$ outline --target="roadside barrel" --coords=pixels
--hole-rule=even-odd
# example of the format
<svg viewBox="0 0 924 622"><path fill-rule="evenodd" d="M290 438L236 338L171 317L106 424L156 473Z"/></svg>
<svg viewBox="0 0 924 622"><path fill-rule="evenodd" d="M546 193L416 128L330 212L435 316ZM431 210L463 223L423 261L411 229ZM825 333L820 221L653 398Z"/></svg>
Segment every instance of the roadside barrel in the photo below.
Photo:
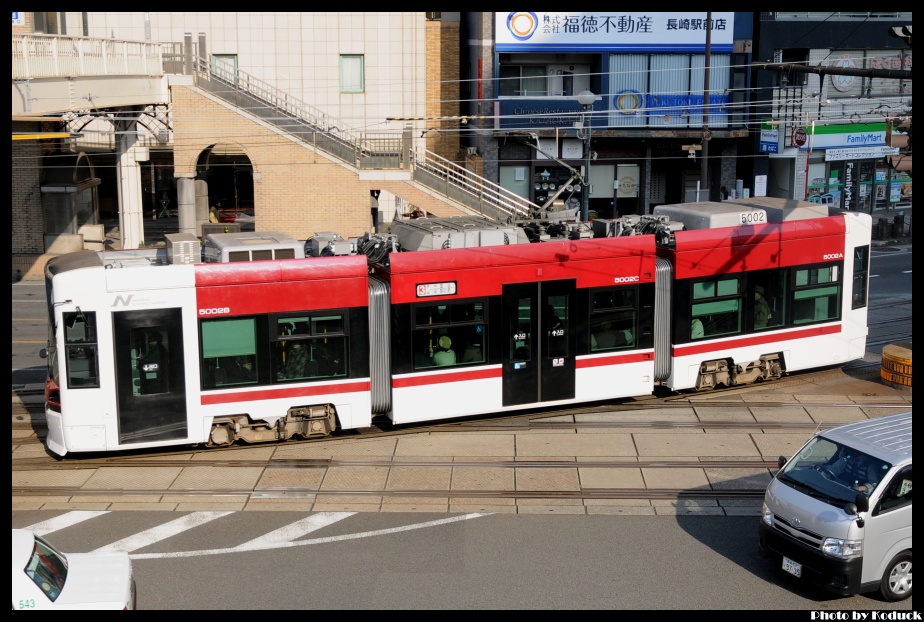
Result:
<svg viewBox="0 0 924 622"><path fill-rule="evenodd" d="M895 344L890 344L883 347L881 362L881 378L884 383L895 388L908 390L912 390L912 341Z"/></svg>

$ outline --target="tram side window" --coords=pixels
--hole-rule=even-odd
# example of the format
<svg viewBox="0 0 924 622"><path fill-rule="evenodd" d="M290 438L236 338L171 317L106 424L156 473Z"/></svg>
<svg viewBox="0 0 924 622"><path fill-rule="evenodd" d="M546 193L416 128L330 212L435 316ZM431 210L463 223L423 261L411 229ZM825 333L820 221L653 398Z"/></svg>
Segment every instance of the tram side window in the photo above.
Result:
<svg viewBox="0 0 924 622"><path fill-rule="evenodd" d="M628 288L610 288L593 291L591 295L590 341L592 352L630 348L634 346L638 320L637 299L637 287Z"/></svg>
<svg viewBox="0 0 924 622"><path fill-rule="evenodd" d="M752 293L748 298L753 307L750 315L753 319L753 328L757 331L783 327L786 317L786 296L788 277L788 269L772 269L748 274L748 286Z"/></svg>
<svg viewBox="0 0 924 622"><path fill-rule="evenodd" d="M852 295L852 309L862 308L867 306L868 294L869 272L869 245L854 248L854 265Z"/></svg>
<svg viewBox="0 0 924 622"><path fill-rule="evenodd" d="M272 346L273 354L274 376L277 382L303 381L346 376L348 369L348 339L345 333L345 313L325 311L317 314L309 313L292 316L280 316L275 319L276 333Z"/></svg>
<svg viewBox="0 0 924 622"><path fill-rule="evenodd" d="M475 302L444 302L417 305L413 311L414 321L412 336L412 350L414 354L414 369L468 365L483 363L487 360L487 351L486 328L484 322L485 303L481 301Z"/></svg>
<svg viewBox="0 0 924 622"><path fill-rule="evenodd" d="M228 318L226 319L202 320L200 324L201 338L200 368L202 372L202 385L204 389L213 389L225 386L256 384L258 377L256 339L256 320L252 318Z"/></svg>
<svg viewBox="0 0 924 622"><path fill-rule="evenodd" d="M68 388L99 388L98 351L96 320L95 312L68 312L63 314Z"/></svg>
<svg viewBox="0 0 924 622"><path fill-rule="evenodd" d="M827 266L795 269L794 288L792 301L793 325L799 325L824 321L836 320L840 318L841 288L839 277L841 271L839 266Z"/></svg>
<svg viewBox="0 0 924 622"><path fill-rule="evenodd" d="M691 335L692 339L709 338L741 332L742 322L742 298L739 278L733 277L694 282L692 286L693 302L691 309Z"/></svg>

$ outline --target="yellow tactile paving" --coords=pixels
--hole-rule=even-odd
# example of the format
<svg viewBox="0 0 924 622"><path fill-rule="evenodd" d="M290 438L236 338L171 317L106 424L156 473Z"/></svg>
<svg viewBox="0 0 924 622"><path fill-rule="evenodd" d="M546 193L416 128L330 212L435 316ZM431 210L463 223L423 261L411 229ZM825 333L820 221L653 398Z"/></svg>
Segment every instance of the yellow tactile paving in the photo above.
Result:
<svg viewBox="0 0 924 622"><path fill-rule="evenodd" d="M757 447L762 457L766 460L775 460L778 456L783 455L788 459L797 452L811 436L812 430L807 430L803 433L756 434L752 435L753 441Z"/></svg>
<svg viewBox="0 0 924 622"><path fill-rule="evenodd" d="M643 468L642 473L646 487L650 489L710 489L710 484L703 468L675 468L671 469L655 468Z"/></svg>
<svg viewBox="0 0 924 622"><path fill-rule="evenodd" d="M386 485L386 490L449 490L452 471L451 466L441 467L429 467L425 468L405 466L393 466L390 470Z"/></svg>
<svg viewBox="0 0 924 622"><path fill-rule="evenodd" d="M585 506L587 515L635 515L639 516L643 515L647 516L657 514L653 506L601 506L587 505Z"/></svg>
<svg viewBox="0 0 924 622"><path fill-rule="evenodd" d="M58 470L38 470L34 471L12 471L12 487L80 487L95 474L95 470L62 471Z"/></svg>
<svg viewBox="0 0 924 622"><path fill-rule="evenodd" d="M252 489L264 471L259 467L224 467L204 466L198 467L183 467L182 471L170 487L173 490L194 490L203 489L207 490L222 489L235 490Z"/></svg>
<svg viewBox="0 0 924 622"><path fill-rule="evenodd" d="M198 453L192 458L193 462L201 460L203 461L224 460L230 461L263 460L267 460L272 456L276 448L272 446L257 446L255 447L236 447L232 450L228 451L209 451Z"/></svg>
<svg viewBox="0 0 924 622"><path fill-rule="evenodd" d="M737 408L733 410L729 408L711 407L697 406L695 410L700 422L706 423L723 422L755 422L754 417L748 409Z"/></svg>
<svg viewBox="0 0 924 622"><path fill-rule="evenodd" d="M113 501L108 509L111 511L175 511L178 504L170 503L153 502L147 503L135 502L125 503L118 501Z"/></svg>
<svg viewBox="0 0 924 622"><path fill-rule="evenodd" d="M644 422L656 417L660 421L672 421L677 422L696 421L696 410L692 406L688 408L655 409L643 408L631 411L607 412L599 412L583 414L575 414L574 419L578 422Z"/></svg>
<svg viewBox="0 0 924 622"><path fill-rule="evenodd" d="M298 512L309 512L313 510L315 502L314 498L309 499L251 499L245 506L244 511L275 511Z"/></svg>
<svg viewBox="0 0 924 622"><path fill-rule="evenodd" d="M383 498L381 507L382 511L399 512L439 512L444 513L448 511L449 505L449 497L387 497Z"/></svg>
<svg viewBox="0 0 924 622"><path fill-rule="evenodd" d="M590 488L634 488L645 489L645 483L640 468L624 468L618 467L614 468L606 467L601 468L583 467L578 469L581 487L585 489Z"/></svg>
<svg viewBox="0 0 924 622"><path fill-rule="evenodd" d="M194 494L186 495L164 495L161 500L164 503L191 504L205 504L218 502L232 504L243 504L249 501L249 495L236 495L232 494L222 495L198 495Z"/></svg>
<svg viewBox="0 0 924 622"><path fill-rule="evenodd" d="M295 488L313 490L319 490L326 472L326 468L306 469L267 468L260 478L256 486L258 490L274 488Z"/></svg>
<svg viewBox="0 0 924 622"><path fill-rule="evenodd" d="M708 467L704 470L713 490L765 488L771 481L772 475L769 469L717 469Z"/></svg>
<svg viewBox="0 0 924 622"><path fill-rule="evenodd" d="M867 418L860 409L851 408L820 406L813 406L807 405L805 408L809 415L816 423L823 424L839 424L853 422L862 420Z"/></svg>
<svg viewBox="0 0 924 622"><path fill-rule="evenodd" d="M733 433L719 434L689 433L658 434L646 433L633 434L633 439L638 450L638 455L642 458L662 457L667 456L675 457L720 456L758 456L758 451L749 434Z"/></svg>
<svg viewBox="0 0 924 622"><path fill-rule="evenodd" d="M812 420L804 406L798 405L796 406L758 407L752 407L749 409L758 423L766 423L770 422L777 423L810 423Z"/></svg>
<svg viewBox="0 0 924 622"><path fill-rule="evenodd" d="M47 457L47 451L43 445L29 443L31 444L15 445L11 454L12 459L17 459L38 458Z"/></svg>
<svg viewBox="0 0 924 622"><path fill-rule="evenodd" d="M81 487L85 489L128 490L164 490L169 489L184 468L180 467L121 467L119 468L101 468Z"/></svg>
<svg viewBox="0 0 924 622"><path fill-rule="evenodd" d="M283 446L277 447L273 457L277 459L307 459L311 458L326 459L350 457L363 458L387 458L394 455L397 439L392 438L363 440L357 439L342 441L328 439L317 442Z"/></svg>
<svg viewBox="0 0 924 622"><path fill-rule="evenodd" d="M359 491L384 490L388 475L389 467L333 467L329 468L321 486L321 491Z"/></svg>
<svg viewBox="0 0 924 622"><path fill-rule="evenodd" d="M514 486L514 473L510 469L498 467L453 467L452 472L451 487L453 491L468 491L489 490L493 491L504 490L512 490Z"/></svg>
<svg viewBox="0 0 924 622"><path fill-rule="evenodd" d="M517 434L517 456L638 456L631 434L619 433L585 434L559 433L539 436L533 435Z"/></svg>
<svg viewBox="0 0 924 622"><path fill-rule="evenodd" d="M394 452L396 456L476 456L513 457L515 449L514 442L515 435L511 433L481 433L471 434L434 433L430 434L401 437Z"/></svg>
<svg viewBox="0 0 924 622"><path fill-rule="evenodd" d="M577 468L516 468L516 491L580 491L580 485Z"/></svg>

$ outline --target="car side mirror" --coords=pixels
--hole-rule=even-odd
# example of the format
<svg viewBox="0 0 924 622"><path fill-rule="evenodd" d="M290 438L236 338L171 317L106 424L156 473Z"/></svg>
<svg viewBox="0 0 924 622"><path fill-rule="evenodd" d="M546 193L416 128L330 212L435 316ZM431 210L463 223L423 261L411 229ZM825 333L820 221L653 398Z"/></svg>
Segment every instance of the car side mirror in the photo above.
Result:
<svg viewBox="0 0 924 622"><path fill-rule="evenodd" d="M779 468L783 468L787 461L786 457L782 455L778 457L778 466Z"/></svg>
<svg viewBox="0 0 924 622"><path fill-rule="evenodd" d="M858 508L856 504L851 502L847 502L843 507L844 511L849 515L858 515Z"/></svg>
<svg viewBox="0 0 924 622"><path fill-rule="evenodd" d="M47 348L44 348L40 349L39 354L40 358L44 359L48 357L48 353Z"/></svg>
<svg viewBox="0 0 924 622"><path fill-rule="evenodd" d="M865 512L869 511L869 500L867 496L862 493L857 493L854 504L855 503L857 511L861 512Z"/></svg>

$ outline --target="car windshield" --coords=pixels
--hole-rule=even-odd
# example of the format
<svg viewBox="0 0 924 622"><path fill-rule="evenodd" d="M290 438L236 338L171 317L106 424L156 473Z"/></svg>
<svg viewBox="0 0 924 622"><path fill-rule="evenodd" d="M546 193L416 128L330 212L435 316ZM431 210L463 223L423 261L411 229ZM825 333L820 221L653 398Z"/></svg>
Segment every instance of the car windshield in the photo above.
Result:
<svg viewBox="0 0 924 622"><path fill-rule="evenodd" d="M853 501L859 492L869 497L883 479L891 467L889 463L819 436L814 438L795 456L784 466L778 476L780 480L806 492L805 487L816 493L812 495L836 503Z"/></svg>
<svg viewBox="0 0 924 622"><path fill-rule="evenodd" d="M55 601L63 590L67 575L67 560L63 553L59 552L40 537L36 536L32 554L24 570L26 574L47 596L51 601Z"/></svg>

